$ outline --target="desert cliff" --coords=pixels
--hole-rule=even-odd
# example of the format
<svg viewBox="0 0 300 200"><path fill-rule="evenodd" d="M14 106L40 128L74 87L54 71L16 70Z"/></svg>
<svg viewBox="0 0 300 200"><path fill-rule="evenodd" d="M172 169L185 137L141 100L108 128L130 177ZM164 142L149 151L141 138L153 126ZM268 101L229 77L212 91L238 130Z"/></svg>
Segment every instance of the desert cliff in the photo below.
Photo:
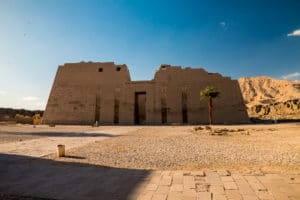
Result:
<svg viewBox="0 0 300 200"><path fill-rule="evenodd" d="M264 77L251 77L241 78L238 80L243 96L247 109L248 113L250 117L256 117L264 119L300 119L300 81L296 81L280 80L269 77L262 76Z"/></svg>

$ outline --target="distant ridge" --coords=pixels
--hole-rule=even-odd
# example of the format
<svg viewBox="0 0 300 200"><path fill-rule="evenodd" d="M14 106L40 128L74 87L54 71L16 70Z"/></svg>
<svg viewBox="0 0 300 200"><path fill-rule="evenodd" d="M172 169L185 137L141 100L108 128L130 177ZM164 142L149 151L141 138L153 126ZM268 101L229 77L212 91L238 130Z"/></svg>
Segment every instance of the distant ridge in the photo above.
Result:
<svg viewBox="0 0 300 200"><path fill-rule="evenodd" d="M0 121L13 121L16 115L17 114L31 117L35 115L36 114L40 114L42 116L44 112L45 111L39 110L30 110L22 109L6 108L0 108Z"/></svg>
<svg viewBox="0 0 300 200"><path fill-rule="evenodd" d="M243 77L238 80L248 112L251 117L255 117L271 119L300 119L300 81L281 80L270 77L264 76L259 77Z"/></svg>

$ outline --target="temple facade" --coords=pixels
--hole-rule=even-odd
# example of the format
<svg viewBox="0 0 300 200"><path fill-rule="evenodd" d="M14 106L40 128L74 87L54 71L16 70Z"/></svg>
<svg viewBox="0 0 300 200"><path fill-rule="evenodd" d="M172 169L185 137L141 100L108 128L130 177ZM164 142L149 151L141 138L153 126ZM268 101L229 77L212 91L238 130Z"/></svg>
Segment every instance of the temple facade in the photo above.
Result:
<svg viewBox="0 0 300 200"><path fill-rule="evenodd" d="M81 124L92 125L97 121L98 125L105 124L150 124L208 124L208 108L206 99L200 99L200 91L208 86L212 86L221 92L220 97L213 100L213 121L217 124L227 124L246 123L249 121L246 109L238 82L227 77L224 77L217 73L208 73L203 69L177 66L163 65L156 71L152 80L144 81L131 81L129 70L126 65L117 65L112 62L99 63L87 62L82 62L78 63L69 63L58 67L56 75L50 94L43 119L44 123L49 124Z"/></svg>

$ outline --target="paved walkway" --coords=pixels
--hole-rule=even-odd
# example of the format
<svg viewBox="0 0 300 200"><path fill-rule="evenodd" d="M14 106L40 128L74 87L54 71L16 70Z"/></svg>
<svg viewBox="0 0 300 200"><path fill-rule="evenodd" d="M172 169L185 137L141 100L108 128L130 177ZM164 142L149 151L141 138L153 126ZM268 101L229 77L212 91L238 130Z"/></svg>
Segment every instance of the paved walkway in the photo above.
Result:
<svg viewBox="0 0 300 200"><path fill-rule="evenodd" d="M137 199L144 200L170 200L177 200L181 199L186 200L256 200L262 199L271 200L275 199L282 200L300 200L300 176L298 175L264 174L260 172L246 173L232 173L226 170L220 170L218 171L170 171L154 172L148 177L150 177L144 188Z"/></svg>

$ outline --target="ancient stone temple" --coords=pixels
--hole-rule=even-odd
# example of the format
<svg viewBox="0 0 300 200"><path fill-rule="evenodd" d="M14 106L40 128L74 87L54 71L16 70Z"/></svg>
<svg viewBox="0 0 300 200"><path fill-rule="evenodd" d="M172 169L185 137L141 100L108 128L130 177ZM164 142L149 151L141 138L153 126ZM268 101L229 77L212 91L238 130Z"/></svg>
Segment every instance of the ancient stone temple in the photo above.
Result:
<svg viewBox="0 0 300 200"><path fill-rule="evenodd" d="M224 77L217 73L208 73L204 69L163 65L156 71L152 80L144 81L131 81L130 75L126 65L117 65L112 62L99 63L85 62L79 63L68 63L62 66L59 66L57 72L44 115L44 123L65 124L93 124L97 121L99 125L104 124L171 124L175 123L190 124L204 124L208 123L208 111L206 99L200 100L199 92L207 86L212 86L222 93L219 98L214 99L213 105L214 123L222 124L243 123L248 122L248 117L238 82L227 77Z"/></svg>

